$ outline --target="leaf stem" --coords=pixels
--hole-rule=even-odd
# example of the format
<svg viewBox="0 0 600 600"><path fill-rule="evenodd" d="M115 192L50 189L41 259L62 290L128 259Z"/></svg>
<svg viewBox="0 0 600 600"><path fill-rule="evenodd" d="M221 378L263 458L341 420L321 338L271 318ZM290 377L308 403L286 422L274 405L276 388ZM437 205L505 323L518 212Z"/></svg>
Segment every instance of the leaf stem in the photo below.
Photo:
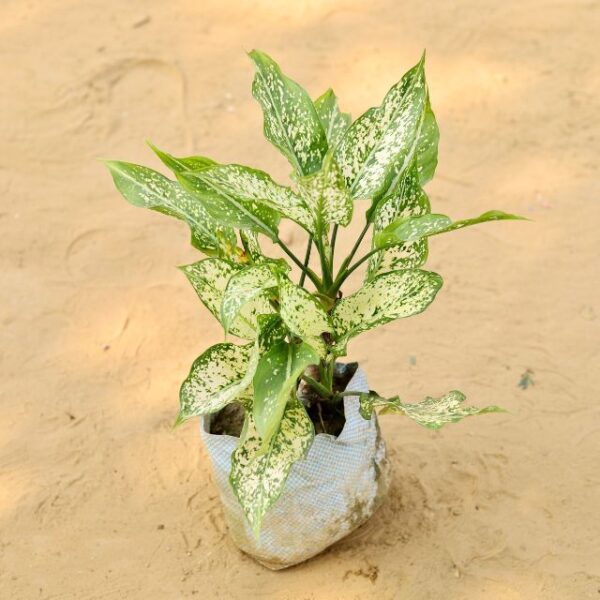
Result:
<svg viewBox="0 0 600 600"><path fill-rule="evenodd" d="M331 244L331 267L333 273L333 266L335 249L339 225L335 223L332 231Z"/></svg>
<svg viewBox="0 0 600 600"><path fill-rule="evenodd" d="M304 273L305 273L316 287L320 290L322 283L314 272L309 268L304 266L304 265L283 242L278 236L275 241L290 258L300 269Z"/></svg>
<svg viewBox="0 0 600 600"><path fill-rule="evenodd" d="M300 378L303 380L322 396L323 398L327 399L332 397L332 393L324 386L320 383L311 377L307 375L303 374Z"/></svg>
<svg viewBox="0 0 600 600"><path fill-rule="evenodd" d="M373 255L383 250L380 248L374 248L362 257L353 265L347 269L344 273L339 275L333 285L332 293L336 294L339 289L343 283L350 275L353 272Z"/></svg>
<svg viewBox="0 0 600 600"><path fill-rule="evenodd" d="M313 239L312 235L310 235L307 247L303 264L305 269L309 267L308 266L310 259L312 249ZM306 272L303 268L299 284L303 288L306 277Z"/></svg>
<svg viewBox="0 0 600 600"><path fill-rule="evenodd" d="M362 231L356 241L350 253L344 261L340 267L338 274L334 282L333 287L336 293L339 288L340 284L337 282L345 280L346 277L344 275L346 270L348 266L351 262L358 249L368 230L372 222L368 219Z"/></svg>

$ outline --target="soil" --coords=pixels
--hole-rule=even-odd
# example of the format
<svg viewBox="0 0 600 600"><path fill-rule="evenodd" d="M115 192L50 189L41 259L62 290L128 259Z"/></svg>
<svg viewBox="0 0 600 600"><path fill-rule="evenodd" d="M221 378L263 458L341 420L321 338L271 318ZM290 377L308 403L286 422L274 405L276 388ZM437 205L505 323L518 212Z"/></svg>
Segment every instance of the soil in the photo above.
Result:
<svg viewBox="0 0 600 600"><path fill-rule="evenodd" d="M596 0L435 0L300 0L294 1L2 0L0 12L0 364L0 598L24 600L214 599L333 600L577 600L600 598L600 450L599 249L600 63L597 59L600 6ZM162 167L145 145L145 138L178 155L198 154L266 170L279 182L287 182L291 166L263 138L261 112L250 93L253 70L245 52L255 47L269 52L316 97L332 86L345 110L355 117L378 102L426 47L428 83L441 132L439 167L427 190L435 211L460 220L496 208L530 217L530 222L491 223L431 239L427 268L444 276L444 286L427 312L365 333L350 344L348 360L358 361L378 393L412 402L460 388L472 405L503 405L509 412L470 418L433 433L396 414L379 419L395 474L390 495L376 515L353 535L302 566L272 574L236 550L228 539L209 461L194 421L173 429L180 385L195 358L209 345L223 341L223 333L175 266L199 260L183 222L129 205L120 198L98 156ZM353 224L339 230L336 257L343 260L361 230L366 203L357 200ZM281 221L280 234L298 256L304 255L306 239L286 220ZM360 269L343 290L346 297L361 284ZM265 241L265 250L276 257L275 245Z"/></svg>

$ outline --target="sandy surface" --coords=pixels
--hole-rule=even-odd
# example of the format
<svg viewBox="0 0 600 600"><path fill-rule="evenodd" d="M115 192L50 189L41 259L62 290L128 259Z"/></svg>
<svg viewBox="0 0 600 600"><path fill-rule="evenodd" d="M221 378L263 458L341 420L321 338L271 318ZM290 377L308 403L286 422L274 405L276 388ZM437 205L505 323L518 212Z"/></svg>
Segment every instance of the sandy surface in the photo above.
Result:
<svg viewBox="0 0 600 600"><path fill-rule="evenodd" d="M418 2L318 0L282 3L91 1L3 0L0 7L0 191L1 330L0 515L0 598L7 599L232 598L315 599L576 600L600 597L600 417L598 267L600 74L598 51L600 4L592 1ZM285 181L288 165L262 138L260 110L249 94L253 68L243 52L257 46L271 53L316 96L331 84L353 116L379 101L386 89L428 48L428 78L442 134L440 166L429 191L437 210L458 218L496 207L530 216L534 223L491 224L433 240L429 267L443 274L446 284L433 306L423 315L368 333L351 347L352 357L362 362L375 389L413 401L459 387L474 404L503 404L511 414L475 418L433 434L393 415L382 419L397 475L389 501L366 527L314 560L285 572L271 574L237 551L229 541L195 422L172 432L179 385L194 357L222 335L175 266L196 259L185 225L125 204L96 158L100 156L156 164L142 142L146 138L179 153L197 151L220 160L252 164ZM516 385L528 368L536 384L523 391ZM286 228L286 237L300 254L304 241ZM345 236L346 248L360 224Z"/></svg>

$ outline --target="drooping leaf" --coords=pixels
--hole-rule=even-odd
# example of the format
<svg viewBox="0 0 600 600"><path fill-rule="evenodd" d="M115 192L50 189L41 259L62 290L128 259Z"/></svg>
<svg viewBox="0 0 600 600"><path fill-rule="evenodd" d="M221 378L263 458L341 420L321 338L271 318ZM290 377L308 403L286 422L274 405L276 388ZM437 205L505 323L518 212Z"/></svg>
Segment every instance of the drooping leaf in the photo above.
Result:
<svg viewBox="0 0 600 600"><path fill-rule="evenodd" d="M335 160L332 153L328 153L324 159L322 169L311 175L303 177L297 179L299 188L309 207L314 219L315 225L311 232L319 236L327 232L330 223L346 226L351 220L353 209L353 201L349 193L340 169Z"/></svg>
<svg viewBox="0 0 600 600"><path fill-rule="evenodd" d="M333 323L318 300L306 290L294 284L285 276L280 276L280 315L287 328L318 351L322 356L325 351L325 346L321 337L322 332L333 332Z"/></svg>
<svg viewBox="0 0 600 600"><path fill-rule="evenodd" d="M423 121L427 95L423 57L419 63L405 74L402 79L389 90L379 107L369 109L350 126L341 139L335 151L335 156L345 178L348 187L353 198L370 198L388 189L395 177L399 177L412 160L416 147Z"/></svg>
<svg viewBox="0 0 600 600"><path fill-rule="evenodd" d="M182 172L176 173L177 179L186 190L198 199L215 221L227 226L255 231L263 234L274 240L278 238L278 226L280 218L280 214L266 204L255 199L241 198L231 193L212 177L207 174L221 167L217 167L194 172Z"/></svg>
<svg viewBox="0 0 600 600"><path fill-rule="evenodd" d="M363 332L396 319L411 316L422 312L434 299L442 284L442 279L438 274L417 269L409 269L383 274L368 282L355 293L339 301L332 312L332 316L339 345L344 348L347 340Z"/></svg>
<svg viewBox="0 0 600 600"><path fill-rule="evenodd" d="M424 186L433 177L438 161L439 130L435 116L431 107L429 95L427 96L424 118L417 143L416 152L416 159L420 186Z"/></svg>
<svg viewBox="0 0 600 600"><path fill-rule="evenodd" d="M382 200L374 206L373 223L373 248L375 247L374 241L378 234L394 221L399 218L425 215L430 212L430 202L420 184L416 161L411 165ZM418 267L423 265L427 259L428 249L427 239L403 243L374 254L370 257L367 278L372 279L378 275L395 270Z"/></svg>
<svg viewBox="0 0 600 600"><path fill-rule="evenodd" d="M181 267L181 269L191 283L200 299L217 320L221 321L221 307L225 291L231 277L240 271L243 267L215 258L210 258L192 264ZM229 326L229 331L239 337L247 339L255 339L257 332L257 316L274 312L265 294L258 294L242 306L234 320Z"/></svg>
<svg viewBox="0 0 600 600"><path fill-rule="evenodd" d="M326 136L316 111L306 91L298 84L284 75L278 65L265 53L255 50L249 54L256 67L256 73L252 87L252 93L263 109L265 137L285 155L299 175L308 175L319 170L324 155L327 150Z"/></svg>
<svg viewBox="0 0 600 600"><path fill-rule="evenodd" d="M277 270L288 271L287 266L276 266L271 262L248 267L233 273L230 277L224 292L221 305L221 321L226 333L234 322L243 307L260 296L265 297L265 291L278 285Z"/></svg>
<svg viewBox="0 0 600 600"><path fill-rule="evenodd" d="M240 346L229 343L220 343L211 347L195 360L188 376L183 383L180 390L180 410L177 423L180 423L192 417L217 412L234 400L251 385L252 379L258 363L258 352L254 351L255 344Z"/></svg>
<svg viewBox="0 0 600 600"><path fill-rule="evenodd" d="M217 165L216 161L206 157L200 156L176 157L160 149L150 142L147 142L149 146L162 162L174 173L186 171L199 171Z"/></svg>
<svg viewBox="0 0 600 600"><path fill-rule="evenodd" d="M277 432L272 438L266 452L262 447L262 440L256 428L252 415L247 413L245 427L245 434L240 444L233 453L230 480L233 490L256 537L259 537L261 525L266 512L280 496L293 463L305 456L314 438L314 427L303 406L296 398L292 398L287 404Z"/></svg>
<svg viewBox="0 0 600 600"><path fill-rule="evenodd" d="M319 355L306 343L296 344L281 341L269 349L260 359L253 380L254 397L253 414L256 427L263 441L263 448L267 445L279 426L287 401L295 390L297 380L308 366L319 362Z"/></svg>
<svg viewBox="0 0 600 600"><path fill-rule="evenodd" d="M475 218L461 220L454 222L446 215L432 214L410 217L400 217L392 222L375 236L375 247L384 248L400 243L414 241L435 235L490 221L505 220L523 220L523 217L506 213L496 210L491 210Z"/></svg>
<svg viewBox="0 0 600 600"><path fill-rule="evenodd" d="M364 419L370 419L373 411L378 408L383 408L383 412L396 412L405 415L424 427L436 430L448 423L455 423L466 417L482 414L498 412L504 412L504 410L496 406L490 406L482 408L461 406L465 399L464 393L454 390L440 398L429 397L417 404L403 403L398 396L386 400L373 392L360 394L360 412Z"/></svg>
<svg viewBox="0 0 600 600"><path fill-rule="evenodd" d="M117 188L129 203L134 205L151 209L177 218L186 222L190 227L192 234L192 245L208 255L230 256L236 246L235 234L231 228L218 223L195 197L186 192L178 183L170 180L161 174L149 168L121 161L107 161L106 164L110 171Z"/></svg>
<svg viewBox="0 0 600 600"><path fill-rule="evenodd" d="M346 130L347 130L351 123L351 116L340 111L338 105L337 98L332 89L329 89L313 102L322 126L325 132L329 149L333 149L337 144Z"/></svg>

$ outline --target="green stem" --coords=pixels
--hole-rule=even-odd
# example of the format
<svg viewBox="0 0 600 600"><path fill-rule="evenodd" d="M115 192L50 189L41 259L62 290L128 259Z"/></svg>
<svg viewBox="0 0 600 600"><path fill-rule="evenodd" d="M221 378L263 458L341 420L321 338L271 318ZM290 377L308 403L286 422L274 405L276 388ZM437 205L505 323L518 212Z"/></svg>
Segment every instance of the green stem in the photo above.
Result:
<svg viewBox="0 0 600 600"><path fill-rule="evenodd" d="M331 290L331 294L335 295L341 286L344 282L351 274L353 272L373 255L381 251L381 248L374 248L365 255L349 268L342 274L338 275L335 282L334 282Z"/></svg>
<svg viewBox="0 0 600 600"><path fill-rule="evenodd" d="M321 265L323 287L326 291L327 288L333 284L333 279L327 259L323 245L323 240L318 237L314 239L317 250L318 251Z"/></svg>
<svg viewBox="0 0 600 600"><path fill-rule="evenodd" d="M310 235L307 247L303 264L305 269L309 267L308 266L310 259L312 248L313 240L312 235ZM303 288L306 276L306 272L303 268L299 284Z"/></svg>
<svg viewBox="0 0 600 600"><path fill-rule="evenodd" d="M351 262L358 249L368 230L371 224L370 220L367 221L364 227L347 258L345 259L340 267L338 274L334 282L334 293L330 293L330 295L335 295L339 289L340 285L338 282L341 278L341 281L345 280L345 272L348 266Z"/></svg>
<svg viewBox="0 0 600 600"><path fill-rule="evenodd" d="M283 242L280 238L276 238L275 242L279 245L282 249L299 268L302 272L306 274L313 283L317 289L321 288L322 283L314 272L309 268L304 266L302 262L295 256Z"/></svg>
<svg viewBox="0 0 600 600"><path fill-rule="evenodd" d="M309 385L316 391L318 392L320 396L326 399L331 398L332 394L327 388L317 381L311 377L307 375L303 374L300 378L304 381Z"/></svg>
<svg viewBox="0 0 600 600"><path fill-rule="evenodd" d="M337 237L339 226L338 224L335 224L333 228L331 242L331 269L333 273L334 261L334 256Z"/></svg>

